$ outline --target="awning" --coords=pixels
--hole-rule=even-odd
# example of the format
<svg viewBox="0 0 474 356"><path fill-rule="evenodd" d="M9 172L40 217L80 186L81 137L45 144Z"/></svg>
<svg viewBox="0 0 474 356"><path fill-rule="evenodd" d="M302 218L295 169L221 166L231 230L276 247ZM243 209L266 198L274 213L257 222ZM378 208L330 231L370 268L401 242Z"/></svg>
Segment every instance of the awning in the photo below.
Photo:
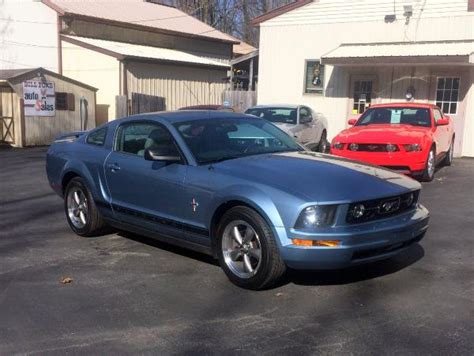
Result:
<svg viewBox="0 0 474 356"><path fill-rule="evenodd" d="M468 40L464 41L440 41L418 42L380 43L352 44L342 44L335 49L321 57L322 64L337 65L376 65L399 64L451 64L470 65L474 64L474 40Z"/></svg>
<svg viewBox="0 0 474 356"><path fill-rule="evenodd" d="M159 47L147 46L128 43L89 38L76 36L62 35L63 40L72 44L76 45L109 55L121 60L126 59L139 59L154 60L164 62L169 62L189 64L226 68L230 67L230 63L222 62L205 57L178 50Z"/></svg>

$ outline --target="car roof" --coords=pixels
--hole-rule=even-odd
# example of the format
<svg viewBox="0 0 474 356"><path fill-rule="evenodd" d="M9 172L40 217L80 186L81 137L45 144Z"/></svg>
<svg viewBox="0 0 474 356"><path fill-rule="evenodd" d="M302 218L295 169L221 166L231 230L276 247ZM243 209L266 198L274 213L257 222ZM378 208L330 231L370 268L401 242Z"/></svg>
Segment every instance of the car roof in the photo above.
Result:
<svg viewBox="0 0 474 356"><path fill-rule="evenodd" d="M436 105L429 103L409 102L395 102L397 103L393 103L375 104L371 105L370 108L385 107L403 107L422 108L432 108L437 107Z"/></svg>
<svg viewBox="0 0 474 356"><path fill-rule="evenodd" d="M295 109L299 107L304 105L288 104L278 104L272 105L268 104L270 105L257 105L249 108L246 110L250 109L263 108L288 108Z"/></svg>
<svg viewBox="0 0 474 356"><path fill-rule="evenodd" d="M219 105L195 105L191 106L188 106L180 108L179 110L217 110L224 107L225 106Z"/></svg>
<svg viewBox="0 0 474 356"><path fill-rule="evenodd" d="M211 110L183 110L179 111L158 112L139 114L127 117L119 120L135 120L144 119L149 120L158 119L165 120L171 124L181 122L196 120L203 120L217 118L252 118L256 119L255 117L241 113Z"/></svg>

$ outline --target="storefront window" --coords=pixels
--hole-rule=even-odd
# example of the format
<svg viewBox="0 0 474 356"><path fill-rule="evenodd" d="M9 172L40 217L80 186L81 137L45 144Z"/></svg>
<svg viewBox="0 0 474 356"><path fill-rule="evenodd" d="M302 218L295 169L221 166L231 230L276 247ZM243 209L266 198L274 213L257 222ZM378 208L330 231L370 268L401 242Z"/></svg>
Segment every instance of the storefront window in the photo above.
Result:
<svg viewBox="0 0 474 356"><path fill-rule="evenodd" d="M456 77L439 77L437 81L436 101L436 105L446 114L456 114L457 110L459 95L460 82L460 78Z"/></svg>
<svg viewBox="0 0 474 356"><path fill-rule="evenodd" d="M305 77L305 93L312 93L323 94L324 86L324 65L321 65L320 60L306 60Z"/></svg>

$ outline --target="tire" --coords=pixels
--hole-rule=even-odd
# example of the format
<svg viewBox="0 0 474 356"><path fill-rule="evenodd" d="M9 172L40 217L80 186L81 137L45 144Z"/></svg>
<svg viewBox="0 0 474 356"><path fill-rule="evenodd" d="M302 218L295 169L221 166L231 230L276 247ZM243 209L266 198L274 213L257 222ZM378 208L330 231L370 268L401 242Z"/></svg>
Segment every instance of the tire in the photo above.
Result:
<svg viewBox="0 0 474 356"><path fill-rule="evenodd" d="M86 237L91 237L100 235L104 233L108 230L108 227L97 208L93 198L83 179L79 177L75 177L67 185L64 196L64 207L67 221L72 230L78 235Z"/></svg>
<svg viewBox="0 0 474 356"><path fill-rule="evenodd" d="M451 166L453 161L454 140L454 138L453 138L450 145L448 152L447 152L445 157L443 161L443 165L447 166Z"/></svg>
<svg viewBox="0 0 474 356"><path fill-rule="evenodd" d="M427 182L431 182L434 178L435 171L436 165L436 150L434 146L432 146L428 154L425 166L422 177L422 181Z"/></svg>
<svg viewBox="0 0 474 356"><path fill-rule="evenodd" d="M317 151L323 153L327 153L328 149L328 146L327 135L326 131L323 131L321 135L321 138L317 148Z"/></svg>
<svg viewBox="0 0 474 356"><path fill-rule="evenodd" d="M217 253L220 264L229 279L236 285L243 288L254 290L258 290L267 288L275 284L284 274L286 270L286 266L280 255L276 241L272 231L264 219L256 211L244 206L237 206L226 212L219 223L217 230ZM236 240L235 228L240 231ZM241 243L237 242L240 238Z"/></svg>

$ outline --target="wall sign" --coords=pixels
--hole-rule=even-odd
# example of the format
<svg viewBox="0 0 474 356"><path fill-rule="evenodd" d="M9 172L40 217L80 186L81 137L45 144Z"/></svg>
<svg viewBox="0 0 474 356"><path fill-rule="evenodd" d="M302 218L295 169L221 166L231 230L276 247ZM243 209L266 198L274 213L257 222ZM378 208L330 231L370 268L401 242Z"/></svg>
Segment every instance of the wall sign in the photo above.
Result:
<svg viewBox="0 0 474 356"><path fill-rule="evenodd" d="M45 81L23 81L24 112L25 116L55 116L55 88L53 82Z"/></svg>

